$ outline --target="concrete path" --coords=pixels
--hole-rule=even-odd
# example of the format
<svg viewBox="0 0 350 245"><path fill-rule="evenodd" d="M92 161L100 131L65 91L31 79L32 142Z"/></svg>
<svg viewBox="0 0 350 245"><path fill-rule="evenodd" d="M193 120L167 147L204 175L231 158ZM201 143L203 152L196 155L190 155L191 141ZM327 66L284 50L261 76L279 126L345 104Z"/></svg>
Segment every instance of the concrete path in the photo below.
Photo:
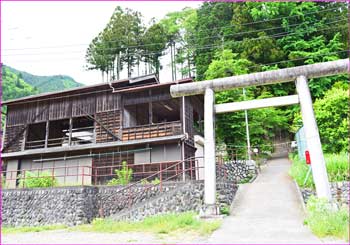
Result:
<svg viewBox="0 0 350 245"><path fill-rule="evenodd" d="M235 198L231 211L231 215L223 220L223 224L219 230L215 231L209 239L209 243L261 243L278 243L282 244L291 243L306 243L310 244L321 243L331 243L336 241L322 241L312 234L307 227L303 225L304 215L299 194L293 181L288 175L288 170L290 166L290 162L285 158L279 158L274 160L269 161L258 177L253 183L241 185Z"/></svg>

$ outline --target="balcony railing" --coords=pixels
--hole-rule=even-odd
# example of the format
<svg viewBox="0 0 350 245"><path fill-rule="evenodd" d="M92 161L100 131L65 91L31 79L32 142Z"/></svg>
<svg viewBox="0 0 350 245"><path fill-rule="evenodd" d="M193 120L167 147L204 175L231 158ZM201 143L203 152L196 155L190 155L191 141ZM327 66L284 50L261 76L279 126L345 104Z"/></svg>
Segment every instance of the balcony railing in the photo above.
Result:
<svg viewBox="0 0 350 245"><path fill-rule="evenodd" d="M132 140L153 138L178 135L182 133L182 128L181 121L172 121L174 122L169 122L150 124L132 127L122 128L122 141L127 141ZM82 128L76 128L72 130L72 137L69 143L69 130L63 130L64 136L59 138L49 138L46 145L45 139L37 140L25 141L25 149L35 149L49 147L53 147L68 146L95 143L94 127L86 127Z"/></svg>
<svg viewBox="0 0 350 245"><path fill-rule="evenodd" d="M122 136L122 140L124 141L140 139L145 139L158 137L171 136L178 135L182 133L182 129L181 122L179 121L172 121L174 122L169 122L152 124L137 126L133 127L123 128Z"/></svg>

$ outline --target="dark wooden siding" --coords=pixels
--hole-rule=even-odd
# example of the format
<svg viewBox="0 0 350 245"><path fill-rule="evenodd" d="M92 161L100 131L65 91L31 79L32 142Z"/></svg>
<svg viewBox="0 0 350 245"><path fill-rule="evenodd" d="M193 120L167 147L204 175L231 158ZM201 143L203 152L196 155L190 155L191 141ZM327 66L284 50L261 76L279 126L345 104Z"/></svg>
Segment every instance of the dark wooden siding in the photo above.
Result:
<svg viewBox="0 0 350 245"><path fill-rule="evenodd" d="M84 116L85 115L91 115L95 114L96 108L96 96L92 94L91 95L85 96L78 96L73 98L72 101L72 117Z"/></svg>
<svg viewBox="0 0 350 245"><path fill-rule="evenodd" d="M142 91L125 94L123 96L123 104L126 105L132 105L146 103L158 101L168 100L172 98L169 92L169 87L164 87L166 88L160 88L149 90L144 90Z"/></svg>
<svg viewBox="0 0 350 245"><path fill-rule="evenodd" d="M7 127L17 125L22 125L26 123L27 121L27 115L26 111L29 109L27 107L19 105L15 106L8 107L7 114Z"/></svg>
<svg viewBox="0 0 350 245"><path fill-rule="evenodd" d="M59 119L70 118L72 110L71 109L72 104L70 99L68 98L63 98L61 99L56 99L50 102L49 111L49 120L55 120Z"/></svg>
<svg viewBox="0 0 350 245"><path fill-rule="evenodd" d="M99 112L109 111L118 110L120 109L120 98L121 98L120 94L108 92L102 92L104 93L97 94L96 97L96 110L97 114Z"/></svg>
<svg viewBox="0 0 350 245"><path fill-rule="evenodd" d="M21 151L23 143L24 135L24 130L25 126L23 125L17 125L15 126L9 126L6 128L6 132L4 146L4 152L8 153L11 152L16 152ZM9 146L9 147L6 146L10 145Z"/></svg>

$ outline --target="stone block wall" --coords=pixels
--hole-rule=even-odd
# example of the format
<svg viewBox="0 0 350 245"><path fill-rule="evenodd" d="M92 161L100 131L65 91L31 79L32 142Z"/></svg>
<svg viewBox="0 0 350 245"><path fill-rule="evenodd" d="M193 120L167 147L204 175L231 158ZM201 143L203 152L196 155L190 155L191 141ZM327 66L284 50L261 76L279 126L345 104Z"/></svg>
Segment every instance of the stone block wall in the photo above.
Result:
<svg viewBox="0 0 350 245"><path fill-rule="evenodd" d="M76 225L90 222L97 214L97 203L96 201L97 187L61 187L59 188L48 188L26 189L16 189L2 190L2 224L10 226L32 226L56 224Z"/></svg>
<svg viewBox="0 0 350 245"><path fill-rule="evenodd" d="M144 219L146 217L157 214L191 211L199 212L201 209L204 202L204 181L194 181L196 182L186 183L181 187L168 192L164 195L159 196L145 203L141 203L130 209L113 216L111 217L116 220L131 220L135 221ZM232 182L218 182L217 185L218 200L217 201L219 206L226 205L230 205L238 188L237 185Z"/></svg>
<svg viewBox="0 0 350 245"><path fill-rule="evenodd" d="M242 160L239 160L235 161L229 161L224 163L217 166L217 178L220 179L226 179L238 183L245 179L248 179L253 177L257 174L257 170L256 166L255 161L251 160L251 161Z"/></svg>
<svg viewBox="0 0 350 245"><path fill-rule="evenodd" d="M332 182L330 183L332 196L333 200L337 202L340 206L344 205L348 205L349 207L349 198L350 186L350 182L345 181L343 182ZM312 194L313 195L316 196L316 191L312 189L306 188L300 188L303 198L305 205Z"/></svg>
<svg viewBox="0 0 350 245"><path fill-rule="evenodd" d="M161 193L160 186L153 186L152 184L148 184L144 185L140 184L141 185L135 185L134 187L126 189L124 186L102 186L98 188L98 193L96 197L98 201L99 210L99 214L103 216L103 217L107 217L118 213L124 209L126 209L139 203L147 200L160 194ZM174 189L179 188L184 183L178 182L170 182L168 183L164 183L162 187L162 192L167 192Z"/></svg>
<svg viewBox="0 0 350 245"><path fill-rule="evenodd" d="M130 211L132 211L131 219L138 219L152 214L170 212L181 212L191 210L198 212L203 202L204 186L203 181L197 181L188 183L176 182L163 184L163 189L162 193L159 186L137 185L125 191L121 191L122 186L100 187L87 186L81 187L62 187L27 189L7 189L2 191L2 224L9 226L32 226L58 224L64 224L70 226L82 224L91 222L95 217L106 217L124 214L124 217ZM223 204L231 204L238 186L231 182L218 182L217 185L219 202Z"/></svg>

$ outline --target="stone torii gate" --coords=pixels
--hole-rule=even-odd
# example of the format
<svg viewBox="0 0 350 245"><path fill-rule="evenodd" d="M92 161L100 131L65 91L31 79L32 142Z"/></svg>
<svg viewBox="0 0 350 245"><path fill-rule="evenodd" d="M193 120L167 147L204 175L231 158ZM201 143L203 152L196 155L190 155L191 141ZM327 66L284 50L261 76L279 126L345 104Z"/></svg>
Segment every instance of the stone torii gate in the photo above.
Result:
<svg viewBox="0 0 350 245"><path fill-rule="evenodd" d="M300 103L302 118L305 130L306 140L312 163L312 171L318 197L324 197L331 201L331 195L327 173L317 125L312 105L312 101L308 85L308 79L335 75L345 73L349 71L349 59L343 59L339 60L289 68L222 78L193 83L171 85L170 92L173 97L189 96L193 95L204 94L204 131L205 141L204 154L205 176L204 184L205 188L204 202L207 215L215 215L217 210L216 205L216 179L215 146L215 135L214 126L215 114L275 106L282 106L296 104ZM274 84L279 83L291 82L295 81L296 85L297 95L279 97L238 102L215 105L215 97L214 93L231 89Z"/></svg>

